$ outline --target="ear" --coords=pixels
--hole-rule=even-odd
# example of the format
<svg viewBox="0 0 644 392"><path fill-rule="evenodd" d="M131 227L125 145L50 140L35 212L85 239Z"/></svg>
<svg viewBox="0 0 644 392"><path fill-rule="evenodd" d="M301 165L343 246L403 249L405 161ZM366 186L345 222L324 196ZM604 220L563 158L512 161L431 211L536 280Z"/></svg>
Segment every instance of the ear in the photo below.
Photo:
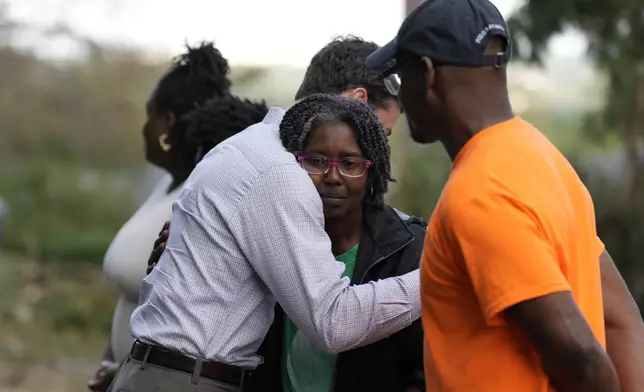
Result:
<svg viewBox="0 0 644 392"><path fill-rule="evenodd" d="M422 57L421 61L423 65L425 76L426 87L427 91L433 90L435 85L435 76L436 78L435 68L432 61L426 57Z"/></svg>
<svg viewBox="0 0 644 392"><path fill-rule="evenodd" d="M169 135L170 134L172 129L175 124L176 118L173 112L169 111L162 115L162 126L161 133Z"/></svg>
<svg viewBox="0 0 644 392"><path fill-rule="evenodd" d="M347 98L354 99L358 100L364 103L368 103L368 94L365 88L361 87L356 87L358 88L351 89L344 92L341 95Z"/></svg>
<svg viewBox="0 0 644 392"><path fill-rule="evenodd" d="M168 125L170 129L174 126L176 118L173 112L168 112L166 115L166 120Z"/></svg>

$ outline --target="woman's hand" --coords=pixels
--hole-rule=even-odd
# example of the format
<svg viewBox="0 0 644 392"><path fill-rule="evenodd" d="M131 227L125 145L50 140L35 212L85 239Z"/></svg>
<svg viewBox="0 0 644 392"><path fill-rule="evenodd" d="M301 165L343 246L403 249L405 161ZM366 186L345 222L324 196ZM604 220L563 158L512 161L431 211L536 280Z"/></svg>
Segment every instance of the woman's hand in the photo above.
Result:
<svg viewBox="0 0 644 392"><path fill-rule="evenodd" d="M114 378L119 368L119 364L115 362L111 361L102 361L100 366L93 379L88 382L88 390L95 392L106 392Z"/></svg>
<svg viewBox="0 0 644 392"><path fill-rule="evenodd" d="M158 262L165 248L169 233L170 223L169 221L166 221L159 234L159 236L154 243L153 249L150 255L148 262L148 266L146 272L149 275Z"/></svg>

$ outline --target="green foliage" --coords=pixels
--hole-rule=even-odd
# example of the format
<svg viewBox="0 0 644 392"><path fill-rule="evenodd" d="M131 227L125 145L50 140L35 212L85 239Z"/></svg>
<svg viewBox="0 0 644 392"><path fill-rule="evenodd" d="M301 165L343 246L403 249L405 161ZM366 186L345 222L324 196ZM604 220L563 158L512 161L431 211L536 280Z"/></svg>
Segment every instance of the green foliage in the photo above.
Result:
<svg viewBox="0 0 644 392"><path fill-rule="evenodd" d="M404 134L403 127L397 127L391 141L394 164L394 174L396 182L393 186L388 202L406 213L428 219L438 198L449 173L451 162L441 145L420 146L414 143Z"/></svg>
<svg viewBox="0 0 644 392"><path fill-rule="evenodd" d="M0 157L44 157L96 167L123 168L142 163L142 145L141 128L147 95L160 71L158 67L147 66L126 53L107 53L97 58L89 58L82 62L53 65L8 47L0 48L0 72L12 76L0 85L0 125L3 130L0 134Z"/></svg>
<svg viewBox="0 0 644 392"><path fill-rule="evenodd" d="M132 186L136 184L136 176L125 173L83 169L73 165L44 160L33 159L25 162L15 161L0 164L0 194L5 197L10 209L2 245L6 249L26 253L37 260L71 260L100 261L112 238L134 209Z"/></svg>
<svg viewBox="0 0 644 392"><path fill-rule="evenodd" d="M552 36L570 28L576 29L584 34L588 41L587 53L598 68L606 74L607 84L604 107L601 113L590 113L584 123L584 127L590 140L601 143L611 139L611 134L618 135L628 153L633 174L644 168L644 158L638 156L636 150L644 141L644 47L641 43L641 38L644 34L644 20L641 0L577 0L564 2L553 0L532 0L525 3L508 22L515 44L515 51L520 59L539 63L547 48L547 44ZM630 182L637 183L640 176L636 176ZM644 184L632 184L636 187L644 187Z"/></svg>
<svg viewBox="0 0 644 392"><path fill-rule="evenodd" d="M526 2L507 22L513 36L516 52L520 58L535 62L540 60L546 49L550 38L568 28L578 29L585 34L589 42L588 53L599 67L612 67L619 63L626 64L635 60L640 62L644 53L644 48L638 44L638 38L644 34L644 18L642 18L642 4L640 0L575 0L563 2L556 0L532 0Z"/></svg>
<svg viewBox="0 0 644 392"><path fill-rule="evenodd" d="M145 100L164 67L146 64L136 53L90 45L89 55L84 59L58 64L43 60L8 46L0 46L0 72L12 76L0 83L0 196L7 201L10 212L0 247L8 250L25 253L36 260L78 260L100 262L112 238L136 207L134 198L139 192L140 170L132 170L143 165L142 126Z"/></svg>

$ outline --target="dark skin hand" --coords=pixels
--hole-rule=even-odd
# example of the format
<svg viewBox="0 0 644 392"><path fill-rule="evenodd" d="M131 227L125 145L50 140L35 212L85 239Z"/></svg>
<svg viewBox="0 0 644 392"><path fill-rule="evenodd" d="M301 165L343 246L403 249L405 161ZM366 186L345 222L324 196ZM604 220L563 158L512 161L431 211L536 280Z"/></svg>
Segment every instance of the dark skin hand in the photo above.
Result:
<svg viewBox="0 0 644 392"><path fill-rule="evenodd" d="M165 249L165 245L167 241L169 233L170 223L169 221L166 221L163 226L156 241L154 242L153 249L150 255L148 262L148 266L146 272L149 275L157 264L162 254Z"/></svg>
<svg viewBox="0 0 644 392"><path fill-rule="evenodd" d="M114 357L110 343L108 341L102 360L101 365L92 379L88 383L88 390L96 392L106 392L118 371L118 365Z"/></svg>
<svg viewBox="0 0 644 392"><path fill-rule="evenodd" d="M607 353L595 338L591 329L576 304L571 292L560 292L525 301L513 306L506 311L507 318L519 326L533 344L542 359L542 366L552 385L558 392L620 392L620 387L615 369Z"/></svg>
<svg viewBox="0 0 644 392"><path fill-rule="evenodd" d="M605 250L600 258L600 264L607 346L608 354L616 369L623 392L632 392L641 391L644 385L644 323L637 305L630 293L626 285L609 254Z"/></svg>

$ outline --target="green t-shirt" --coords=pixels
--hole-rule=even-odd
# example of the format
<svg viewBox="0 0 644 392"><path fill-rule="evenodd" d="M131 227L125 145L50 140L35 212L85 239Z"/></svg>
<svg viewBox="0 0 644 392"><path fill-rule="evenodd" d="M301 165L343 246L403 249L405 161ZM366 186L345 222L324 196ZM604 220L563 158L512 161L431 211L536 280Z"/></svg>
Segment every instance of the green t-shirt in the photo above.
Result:
<svg viewBox="0 0 644 392"><path fill-rule="evenodd" d="M300 333L295 324L284 314L282 369L283 392L331 392L336 359L336 355L327 353L318 349ZM336 257L336 260L345 263L344 276L352 278L358 250L358 243L345 253Z"/></svg>

